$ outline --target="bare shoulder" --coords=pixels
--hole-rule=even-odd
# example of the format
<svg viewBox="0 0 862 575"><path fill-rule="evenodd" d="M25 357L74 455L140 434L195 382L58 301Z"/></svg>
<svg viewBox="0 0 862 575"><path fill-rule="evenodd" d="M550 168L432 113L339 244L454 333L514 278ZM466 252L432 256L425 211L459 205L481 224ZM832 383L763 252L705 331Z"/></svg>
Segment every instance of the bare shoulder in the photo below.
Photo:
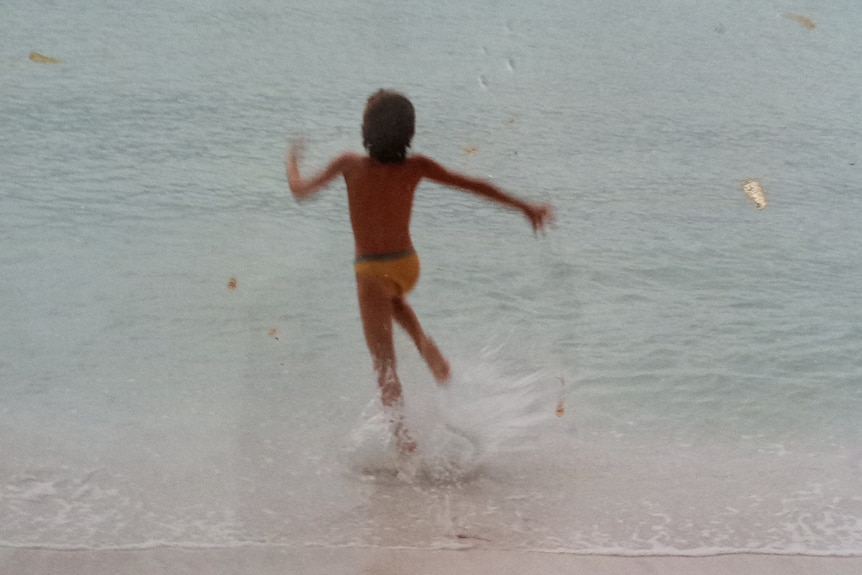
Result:
<svg viewBox="0 0 862 575"><path fill-rule="evenodd" d="M445 168L433 159L427 156L419 154L415 154L408 157L407 161L425 177L431 177L442 172L445 172Z"/></svg>
<svg viewBox="0 0 862 575"><path fill-rule="evenodd" d="M406 162L420 167L424 167L432 165L437 165L437 162L427 156L420 154L412 154L407 157Z"/></svg>
<svg viewBox="0 0 862 575"><path fill-rule="evenodd" d="M362 155L355 152L344 152L332 160L332 164L338 166L341 170L349 169L358 165L362 162L365 157Z"/></svg>
<svg viewBox="0 0 862 575"><path fill-rule="evenodd" d="M421 176L445 185L462 186L468 178L456 172L445 167L435 160L429 157L421 155L410 156L416 162L416 166Z"/></svg>

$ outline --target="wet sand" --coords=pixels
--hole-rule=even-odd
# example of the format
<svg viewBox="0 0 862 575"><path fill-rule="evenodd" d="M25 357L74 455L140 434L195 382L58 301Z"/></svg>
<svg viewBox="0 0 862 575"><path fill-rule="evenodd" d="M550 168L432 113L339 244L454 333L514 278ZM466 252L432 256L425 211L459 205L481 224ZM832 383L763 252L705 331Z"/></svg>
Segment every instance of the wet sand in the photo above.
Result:
<svg viewBox="0 0 862 575"><path fill-rule="evenodd" d="M544 575L583 573L593 575L611 574L720 575L731 573L767 575L797 575L820 573L855 575L862 572L862 557L823 557L757 554L740 554L693 557L652 556L648 557L596 556L510 550L475 549L459 550L325 547L283 547L262 546L226 549L161 548L141 550L54 550L27 548L0 548L0 565L4 574L51 575L115 575L125 573L140 575L171 574L248 575L366 575L509 574L540 573Z"/></svg>

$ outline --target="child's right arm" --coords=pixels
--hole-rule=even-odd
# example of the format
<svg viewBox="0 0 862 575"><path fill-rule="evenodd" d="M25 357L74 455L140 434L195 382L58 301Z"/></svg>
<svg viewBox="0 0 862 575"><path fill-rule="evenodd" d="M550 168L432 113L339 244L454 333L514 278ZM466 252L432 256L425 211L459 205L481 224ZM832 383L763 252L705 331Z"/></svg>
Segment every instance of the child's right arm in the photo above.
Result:
<svg viewBox="0 0 862 575"><path fill-rule="evenodd" d="M320 172L308 180L303 179L299 173L298 162L304 150L304 144L300 141L293 141L290 146L285 156L285 167L289 188L297 200L302 200L309 197L332 181L335 177L341 174L353 155L348 153L340 155L331 161L329 165Z"/></svg>
<svg viewBox="0 0 862 575"><path fill-rule="evenodd" d="M520 210L529 219L534 231L543 229L546 224L554 221L554 215L551 206L547 204L529 203L504 192L489 182L461 174L447 169L428 157L422 156L414 156L421 164L423 177L444 185L466 190L485 198Z"/></svg>

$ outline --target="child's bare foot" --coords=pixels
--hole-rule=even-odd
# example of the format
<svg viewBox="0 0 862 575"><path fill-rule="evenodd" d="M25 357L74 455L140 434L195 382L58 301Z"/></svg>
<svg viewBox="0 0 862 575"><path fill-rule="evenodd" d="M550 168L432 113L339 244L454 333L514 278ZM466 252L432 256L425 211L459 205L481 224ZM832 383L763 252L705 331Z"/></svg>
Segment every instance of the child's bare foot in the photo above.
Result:
<svg viewBox="0 0 862 575"><path fill-rule="evenodd" d="M394 433L396 438L398 450L400 454L405 455L413 454L417 448L417 443L412 439L405 426L400 422L396 422L394 425Z"/></svg>
<svg viewBox="0 0 862 575"><path fill-rule="evenodd" d="M398 451L402 455L410 455L416 451L417 445L410 435L404 422L403 403L403 398L399 396L398 398L389 404L384 404L384 412L388 416L392 432L395 439Z"/></svg>
<svg viewBox="0 0 862 575"><path fill-rule="evenodd" d="M442 354L432 339L427 338L422 346L420 350L421 355L428 365L434 377L439 385L445 385L450 378L451 374L450 366L448 362Z"/></svg>

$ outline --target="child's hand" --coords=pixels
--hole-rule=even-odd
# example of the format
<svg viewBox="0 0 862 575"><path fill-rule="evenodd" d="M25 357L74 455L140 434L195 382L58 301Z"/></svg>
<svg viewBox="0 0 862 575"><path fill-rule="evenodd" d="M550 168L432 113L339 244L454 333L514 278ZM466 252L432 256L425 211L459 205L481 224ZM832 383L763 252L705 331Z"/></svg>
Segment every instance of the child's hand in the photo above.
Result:
<svg viewBox="0 0 862 575"><path fill-rule="evenodd" d="M540 231L544 231L545 226L555 222L555 216L552 207L548 204L526 204L523 209L524 213L530 221L534 232Z"/></svg>
<svg viewBox="0 0 862 575"><path fill-rule="evenodd" d="M305 149L305 144L302 138L292 139L289 145L285 160L288 161L301 162Z"/></svg>

